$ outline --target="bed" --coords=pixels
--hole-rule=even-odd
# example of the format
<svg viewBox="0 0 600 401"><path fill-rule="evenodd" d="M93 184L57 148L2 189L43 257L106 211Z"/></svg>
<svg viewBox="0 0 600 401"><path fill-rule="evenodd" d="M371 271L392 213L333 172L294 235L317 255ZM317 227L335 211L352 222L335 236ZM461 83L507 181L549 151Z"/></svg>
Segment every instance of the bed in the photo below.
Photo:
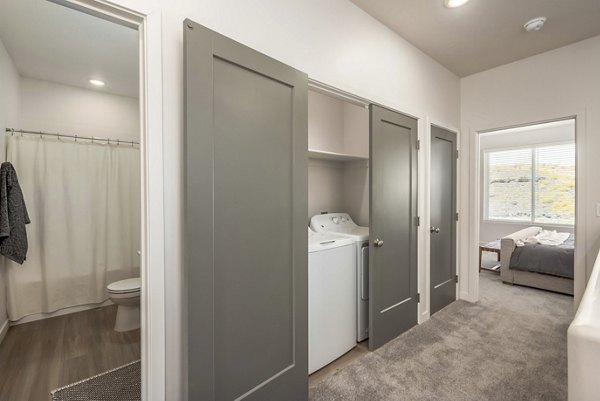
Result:
<svg viewBox="0 0 600 401"><path fill-rule="evenodd" d="M522 285L537 288L573 295L574 291L573 280L574 252L574 238L572 234L563 244L555 246L535 244L527 244L521 247L517 247L517 242L539 234L543 229L539 227L529 227L501 238L501 279L506 283Z"/></svg>

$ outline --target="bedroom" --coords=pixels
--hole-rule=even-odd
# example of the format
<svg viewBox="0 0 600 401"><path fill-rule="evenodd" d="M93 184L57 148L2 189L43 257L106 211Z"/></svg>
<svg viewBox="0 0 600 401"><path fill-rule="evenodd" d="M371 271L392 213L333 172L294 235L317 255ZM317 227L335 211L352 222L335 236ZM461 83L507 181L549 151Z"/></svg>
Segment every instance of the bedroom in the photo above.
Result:
<svg viewBox="0 0 600 401"><path fill-rule="evenodd" d="M503 283L519 285L571 295L574 291L575 215L576 183L575 118L560 120L484 132L479 134L480 162L480 191L479 269L482 280L493 278L490 274L499 274Z"/></svg>

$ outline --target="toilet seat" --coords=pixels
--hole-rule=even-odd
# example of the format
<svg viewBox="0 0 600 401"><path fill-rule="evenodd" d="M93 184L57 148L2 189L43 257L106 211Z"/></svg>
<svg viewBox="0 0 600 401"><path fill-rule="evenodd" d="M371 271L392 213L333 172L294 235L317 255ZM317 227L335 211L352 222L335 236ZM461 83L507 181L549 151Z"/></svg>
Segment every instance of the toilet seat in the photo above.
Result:
<svg viewBox="0 0 600 401"><path fill-rule="evenodd" d="M112 283L107 286L107 292L115 294L125 294L130 293L139 292L141 287L141 280L138 276L137 278L133 278L117 281Z"/></svg>

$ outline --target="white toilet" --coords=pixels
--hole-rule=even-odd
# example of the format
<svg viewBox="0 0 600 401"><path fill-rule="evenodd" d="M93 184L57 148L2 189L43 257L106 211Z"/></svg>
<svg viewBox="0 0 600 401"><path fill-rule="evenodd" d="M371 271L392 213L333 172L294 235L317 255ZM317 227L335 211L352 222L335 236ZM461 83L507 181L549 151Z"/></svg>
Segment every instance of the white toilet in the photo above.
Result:
<svg viewBox="0 0 600 401"><path fill-rule="evenodd" d="M116 320L114 330L120 332L128 331L136 329L140 327L140 303L141 281L139 277L113 282L107 286L108 295L111 301L118 305Z"/></svg>

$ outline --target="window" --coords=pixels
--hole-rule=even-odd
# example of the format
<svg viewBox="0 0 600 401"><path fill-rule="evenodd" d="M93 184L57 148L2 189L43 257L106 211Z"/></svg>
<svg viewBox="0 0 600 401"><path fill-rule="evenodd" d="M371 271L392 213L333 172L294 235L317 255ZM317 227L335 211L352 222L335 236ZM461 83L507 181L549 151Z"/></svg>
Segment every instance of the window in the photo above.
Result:
<svg viewBox="0 0 600 401"><path fill-rule="evenodd" d="M486 168L485 181L486 192L484 198L487 220L498 220L524 222L536 224L550 224L573 225L575 221L575 143L567 143L497 151L488 151L483 154Z"/></svg>

